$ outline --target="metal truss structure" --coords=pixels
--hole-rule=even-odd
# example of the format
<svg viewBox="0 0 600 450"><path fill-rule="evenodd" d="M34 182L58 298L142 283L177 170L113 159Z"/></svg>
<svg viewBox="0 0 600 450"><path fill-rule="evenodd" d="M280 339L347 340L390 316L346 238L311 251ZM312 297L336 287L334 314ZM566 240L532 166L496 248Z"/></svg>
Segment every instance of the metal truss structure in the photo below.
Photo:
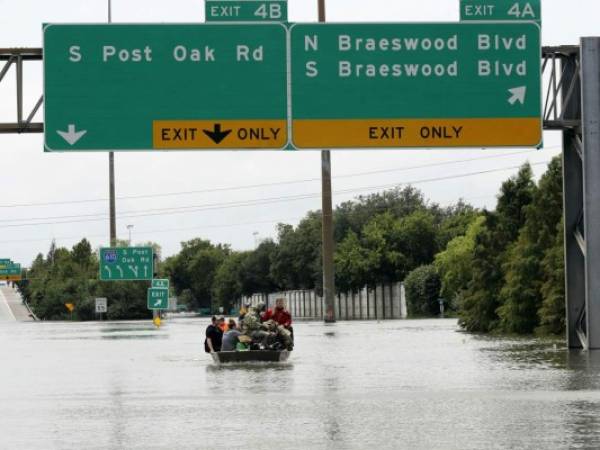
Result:
<svg viewBox="0 0 600 450"><path fill-rule="evenodd" d="M32 110L24 120L23 111L23 88L24 90L23 78L24 62L29 61L42 61L42 48L14 48L4 49L0 48L0 64L4 61L0 69L0 84L13 65L16 70L16 121L8 123L0 123L0 133L38 133L43 132L43 123L37 122L32 122L35 115L41 106L43 101L43 95L40 95L39 99Z"/></svg>

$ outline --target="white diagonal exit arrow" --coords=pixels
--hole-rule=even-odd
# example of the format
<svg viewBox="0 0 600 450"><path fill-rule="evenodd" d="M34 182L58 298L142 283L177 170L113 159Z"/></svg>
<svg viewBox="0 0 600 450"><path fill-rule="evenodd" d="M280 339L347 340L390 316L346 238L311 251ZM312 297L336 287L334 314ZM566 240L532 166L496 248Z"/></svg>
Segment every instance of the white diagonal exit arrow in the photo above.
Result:
<svg viewBox="0 0 600 450"><path fill-rule="evenodd" d="M156 300L156 301L154 305L156 307L161 305L162 303L162 301L163 300L160 299Z"/></svg>
<svg viewBox="0 0 600 450"><path fill-rule="evenodd" d="M514 105L517 101L521 103L522 104L524 104L526 95L526 90L527 90L526 86L519 86L521 87L517 87L507 90L512 94L511 96L508 100L508 102L512 105Z"/></svg>
<svg viewBox="0 0 600 450"><path fill-rule="evenodd" d="M87 130L75 131L75 124L68 124L68 132L57 130L57 133L67 141L71 146L75 144L81 137L87 133Z"/></svg>

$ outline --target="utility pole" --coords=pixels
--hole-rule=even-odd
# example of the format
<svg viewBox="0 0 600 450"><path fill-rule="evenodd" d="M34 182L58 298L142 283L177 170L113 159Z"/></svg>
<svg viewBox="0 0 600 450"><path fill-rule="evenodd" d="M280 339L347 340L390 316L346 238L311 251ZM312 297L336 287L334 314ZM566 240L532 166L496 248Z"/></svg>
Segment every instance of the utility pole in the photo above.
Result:
<svg viewBox="0 0 600 450"><path fill-rule="evenodd" d="M128 224L130 225L127 225L128 232L129 234L128 245L131 246L132 234L132 230L134 226L133 224Z"/></svg>
<svg viewBox="0 0 600 450"><path fill-rule="evenodd" d="M114 152L109 152L109 199L110 233L110 246L112 247L116 246L116 216L115 193L115 182L114 159ZM111 0L108 0L108 23L112 23L112 15Z"/></svg>
<svg viewBox="0 0 600 450"><path fill-rule="evenodd" d="M331 169L331 158L329 150L322 150L321 154L322 170L322 238L323 286L323 294L325 309L324 319L326 323L331 323L335 322L335 311L334 307L335 291L334 266L333 260L334 252L333 223L332 198ZM325 5L325 0L318 0L318 8L319 22L326 22Z"/></svg>

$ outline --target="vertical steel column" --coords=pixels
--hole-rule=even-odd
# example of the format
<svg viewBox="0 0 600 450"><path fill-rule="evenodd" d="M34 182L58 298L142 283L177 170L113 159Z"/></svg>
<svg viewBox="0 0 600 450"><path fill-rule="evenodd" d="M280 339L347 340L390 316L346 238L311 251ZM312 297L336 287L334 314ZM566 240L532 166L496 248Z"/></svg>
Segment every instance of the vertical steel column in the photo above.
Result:
<svg viewBox="0 0 600 450"><path fill-rule="evenodd" d="M333 259L334 253L333 221L332 200L331 171L331 158L329 150L323 150L321 154L322 166L322 241L323 283L323 296L325 309L324 320L329 323L335 322L335 290L334 267ZM325 0L318 0L318 8L319 22L326 22L325 5Z"/></svg>
<svg viewBox="0 0 600 450"><path fill-rule="evenodd" d="M22 125L23 119L23 59L21 55L18 55L16 63L16 77L17 99L17 123L20 131Z"/></svg>
<svg viewBox="0 0 600 450"><path fill-rule="evenodd" d="M600 37L581 38L582 113L583 155L583 173L584 211L583 222L585 241L586 314L587 348L592 349L600 349Z"/></svg>
<svg viewBox="0 0 600 450"><path fill-rule="evenodd" d="M583 344L578 336L578 322L585 309L585 257L576 237L578 227L583 211L583 185L582 160L577 147L581 147L581 139L577 130L568 129L563 132L563 191L564 225L565 267L566 332L567 336L567 343L570 348L582 348ZM563 104L564 120L581 120L581 88L577 66L577 54L562 59L563 85L568 86L575 82L574 94L567 103ZM563 102L567 101L565 89L563 89Z"/></svg>

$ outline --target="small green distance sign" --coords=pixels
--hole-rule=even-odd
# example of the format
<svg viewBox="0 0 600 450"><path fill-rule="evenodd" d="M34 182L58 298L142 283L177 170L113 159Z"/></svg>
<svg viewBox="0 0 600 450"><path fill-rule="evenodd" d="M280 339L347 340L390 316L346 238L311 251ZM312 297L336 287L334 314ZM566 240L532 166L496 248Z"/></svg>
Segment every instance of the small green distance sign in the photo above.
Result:
<svg viewBox="0 0 600 450"><path fill-rule="evenodd" d="M460 0L460 15L461 21L533 21L537 23L541 26L541 0Z"/></svg>
<svg viewBox="0 0 600 450"><path fill-rule="evenodd" d="M287 5L287 0L205 0L205 12L206 22L287 22L288 18Z"/></svg>
<svg viewBox="0 0 600 450"><path fill-rule="evenodd" d="M100 280L104 281L145 280L151 280L153 276L153 251L152 247L125 247L121 248L100 248Z"/></svg>
<svg viewBox="0 0 600 450"><path fill-rule="evenodd" d="M153 279L152 282L152 288L163 289L169 289L169 279Z"/></svg>
<svg viewBox="0 0 600 450"><path fill-rule="evenodd" d="M156 288L149 288L147 296L147 305L148 309L153 310L160 310L169 308L169 293L168 289Z"/></svg>

